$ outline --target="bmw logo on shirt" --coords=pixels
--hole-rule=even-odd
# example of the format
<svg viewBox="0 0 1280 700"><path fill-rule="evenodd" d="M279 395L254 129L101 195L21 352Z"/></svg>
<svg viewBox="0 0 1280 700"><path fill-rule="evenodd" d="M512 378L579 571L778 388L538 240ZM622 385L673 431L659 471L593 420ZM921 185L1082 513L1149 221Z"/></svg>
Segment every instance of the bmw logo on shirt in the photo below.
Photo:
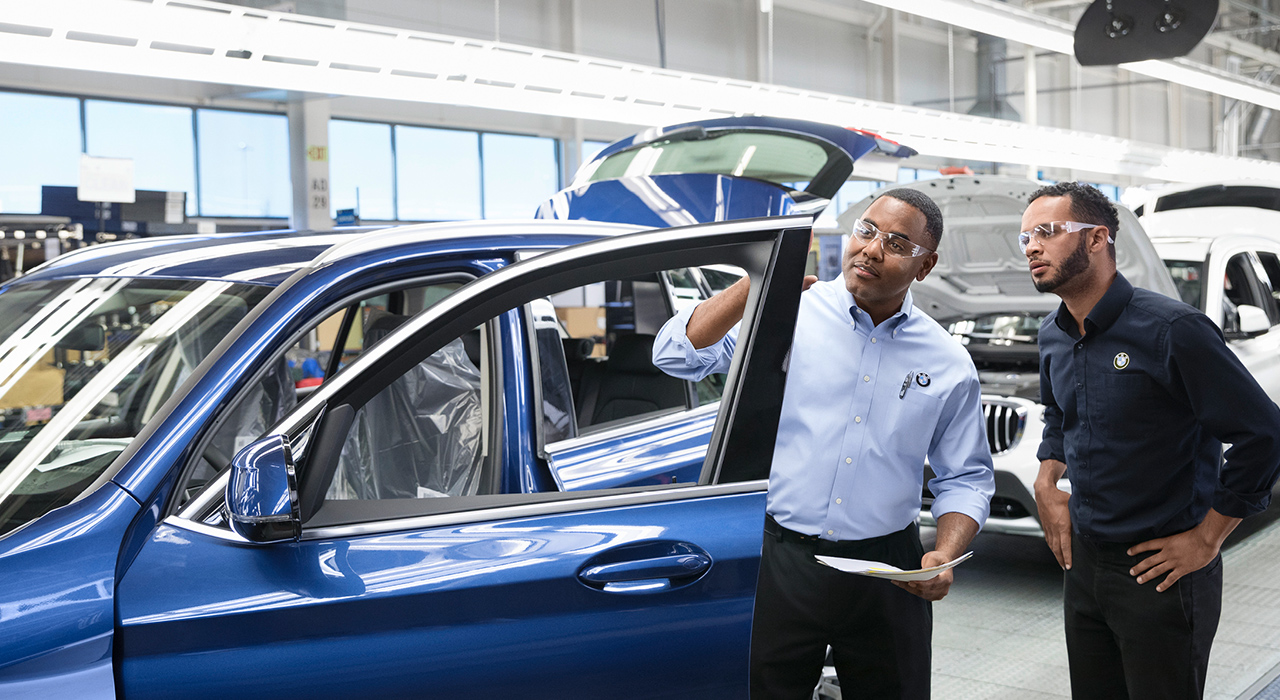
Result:
<svg viewBox="0 0 1280 700"><path fill-rule="evenodd" d="M915 382L921 387L929 387L931 380L928 374L923 372L916 373Z"/></svg>
<svg viewBox="0 0 1280 700"><path fill-rule="evenodd" d="M1116 355L1113 360L1113 366L1118 370L1123 370L1129 365L1130 359L1127 353L1121 352Z"/></svg>

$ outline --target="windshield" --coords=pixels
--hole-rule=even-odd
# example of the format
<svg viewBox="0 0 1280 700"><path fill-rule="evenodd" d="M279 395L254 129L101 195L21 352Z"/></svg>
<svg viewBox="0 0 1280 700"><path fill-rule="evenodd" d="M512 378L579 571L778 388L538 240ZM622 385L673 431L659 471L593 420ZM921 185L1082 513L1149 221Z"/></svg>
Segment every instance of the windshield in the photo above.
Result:
<svg viewBox="0 0 1280 700"><path fill-rule="evenodd" d="M615 153L586 165L576 180L575 186L600 180L677 173L711 173L759 179L778 184L808 182L824 169L830 159L848 159L847 155L837 149L830 152L816 142L796 136L736 131L709 132L696 140L678 132L672 135L676 140L657 141Z"/></svg>
<svg viewBox="0 0 1280 700"><path fill-rule="evenodd" d="M1039 400L1039 372L1038 331L1045 314L1018 312L1004 312L977 316L956 321L948 325L948 330L966 347L977 369L984 392L1022 397L1034 400Z"/></svg>
<svg viewBox="0 0 1280 700"><path fill-rule="evenodd" d="M272 290L266 287L212 281L82 278L21 284L0 293L0 445L0 536L76 498L102 474L191 372L243 317Z"/></svg>
<svg viewBox="0 0 1280 700"><path fill-rule="evenodd" d="M1203 310L1202 300L1203 286L1203 261L1186 261L1166 260L1165 264L1169 271L1181 298L1184 302L1196 308Z"/></svg>
<svg viewBox="0 0 1280 700"><path fill-rule="evenodd" d="M1155 212L1207 207L1252 207L1280 211L1280 188L1257 185L1245 185L1235 186L1214 185L1170 194L1161 197L1157 200L1154 208Z"/></svg>

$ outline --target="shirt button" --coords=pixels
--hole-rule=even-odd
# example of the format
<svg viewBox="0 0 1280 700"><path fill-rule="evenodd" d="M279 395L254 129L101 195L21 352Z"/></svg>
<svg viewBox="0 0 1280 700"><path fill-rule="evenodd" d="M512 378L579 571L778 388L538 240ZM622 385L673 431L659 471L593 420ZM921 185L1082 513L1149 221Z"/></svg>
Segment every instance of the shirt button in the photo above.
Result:
<svg viewBox="0 0 1280 700"><path fill-rule="evenodd" d="M872 338L871 341L873 344L877 343L877 339L876 338Z"/></svg>
<svg viewBox="0 0 1280 700"><path fill-rule="evenodd" d="M846 457L845 461L847 465L848 464L851 464L852 460L851 457Z"/></svg>
<svg viewBox="0 0 1280 700"><path fill-rule="evenodd" d="M870 375L864 375L864 379L863 377L864 382L869 382L870 377L868 376Z"/></svg>
<svg viewBox="0 0 1280 700"><path fill-rule="evenodd" d="M1076 385L1077 388L1083 388L1083 383L1081 382L1077 382Z"/></svg>
<svg viewBox="0 0 1280 700"><path fill-rule="evenodd" d="M837 498L836 500L836 504L840 504L842 503L842 499L841 498Z"/></svg>
<svg viewBox="0 0 1280 700"><path fill-rule="evenodd" d="M862 420L860 416L855 416L855 423L861 423L861 419Z"/></svg>
<svg viewBox="0 0 1280 700"><path fill-rule="evenodd" d="M1077 343L1075 347L1078 351L1079 350L1083 348L1083 344L1081 343Z"/></svg>
<svg viewBox="0 0 1280 700"><path fill-rule="evenodd" d="M828 530L827 533L829 535L833 535L834 533L834 531L832 530Z"/></svg>

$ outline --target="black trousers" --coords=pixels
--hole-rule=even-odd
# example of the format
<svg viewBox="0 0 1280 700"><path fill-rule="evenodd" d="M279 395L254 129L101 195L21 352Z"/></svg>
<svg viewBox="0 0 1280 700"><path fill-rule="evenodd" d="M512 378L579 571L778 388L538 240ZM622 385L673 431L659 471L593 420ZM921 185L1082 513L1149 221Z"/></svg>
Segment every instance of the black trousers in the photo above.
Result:
<svg viewBox="0 0 1280 700"><path fill-rule="evenodd" d="M1141 585L1128 571L1148 553L1134 557L1124 552L1131 545L1101 542L1074 534L1072 548L1072 568L1064 574L1064 617L1073 697L1081 700L1097 698L1140 700L1202 699L1210 649L1220 619L1222 590L1222 564L1220 555L1204 568L1182 578L1161 594L1155 590L1160 577Z"/></svg>
<svg viewBox="0 0 1280 700"><path fill-rule="evenodd" d="M923 552L915 523L902 531L867 540L830 542L784 530L769 518L766 527L752 628L750 685L752 700L810 700L822 673L827 647L831 645L843 697L851 700L863 698L928 699L930 692L932 612L930 603L886 581L842 572L816 561L815 554L881 561L903 568L918 568Z"/></svg>

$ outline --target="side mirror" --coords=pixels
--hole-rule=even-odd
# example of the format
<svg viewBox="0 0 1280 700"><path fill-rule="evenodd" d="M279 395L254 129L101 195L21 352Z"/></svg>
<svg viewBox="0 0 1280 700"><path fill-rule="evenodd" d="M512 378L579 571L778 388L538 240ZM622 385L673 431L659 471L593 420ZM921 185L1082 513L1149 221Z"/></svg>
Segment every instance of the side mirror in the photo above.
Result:
<svg viewBox="0 0 1280 700"><path fill-rule="evenodd" d="M1237 309L1239 321L1239 333L1245 336L1254 336L1265 332L1271 328L1270 320L1265 311L1257 306L1249 305L1240 305Z"/></svg>
<svg viewBox="0 0 1280 700"><path fill-rule="evenodd" d="M288 438L281 435L270 435L246 446L232 458L230 477L226 489L226 501L231 529L249 541L262 544L298 540L302 531L294 462Z"/></svg>

